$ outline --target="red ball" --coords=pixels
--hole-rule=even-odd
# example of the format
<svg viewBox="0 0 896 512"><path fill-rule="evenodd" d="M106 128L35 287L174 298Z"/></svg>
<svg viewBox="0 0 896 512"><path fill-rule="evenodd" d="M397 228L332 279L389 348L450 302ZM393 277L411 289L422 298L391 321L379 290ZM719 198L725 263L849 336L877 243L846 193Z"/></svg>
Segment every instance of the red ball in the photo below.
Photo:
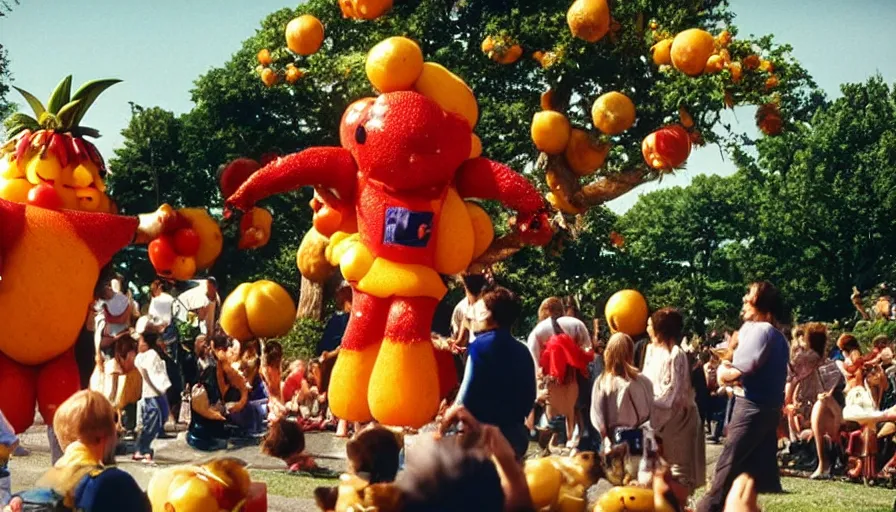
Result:
<svg viewBox="0 0 896 512"><path fill-rule="evenodd" d="M225 199L229 197L257 170L262 166L254 160L247 158L239 158L234 160L221 169L218 176L219 184L222 194Z"/></svg>
<svg viewBox="0 0 896 512"><path fill-rule="evenodd" d="M170 275L177 256L172 238L168 236L162 236L150 242L148 247L149 259L157 273L161 275Z"/></svg>
<svg viewBox="0 0 896 512"><path fill-rule="evenodd" d="M28 204L34 206L48 209L57 210L62 208L62 201L55 189L51 185L45 184L40 184L31 188L27 196Z"/></svg>
<svg viewBox="0 0 896 512"><path fill-rule="evenodd" d="M173 236L174 250L178 255L191 257L197 255L201 242L199 236L193 228L184 228L177 231Z"/></svg>

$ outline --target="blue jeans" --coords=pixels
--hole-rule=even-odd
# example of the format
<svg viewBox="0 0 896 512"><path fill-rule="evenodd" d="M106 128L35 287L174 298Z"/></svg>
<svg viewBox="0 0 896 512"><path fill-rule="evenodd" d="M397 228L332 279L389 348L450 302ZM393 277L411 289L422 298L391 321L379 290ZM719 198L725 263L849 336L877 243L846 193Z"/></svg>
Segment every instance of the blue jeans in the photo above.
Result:
<svg viewBox="0 0 896 512"><path fill-rule="evenodd" d="M137 449L138 453L145 454L152 454L150 444L163 432L164 424L169 414L168 402L164 396L159 397L143 398L142 413L142 430L138 438Z"/></svg>

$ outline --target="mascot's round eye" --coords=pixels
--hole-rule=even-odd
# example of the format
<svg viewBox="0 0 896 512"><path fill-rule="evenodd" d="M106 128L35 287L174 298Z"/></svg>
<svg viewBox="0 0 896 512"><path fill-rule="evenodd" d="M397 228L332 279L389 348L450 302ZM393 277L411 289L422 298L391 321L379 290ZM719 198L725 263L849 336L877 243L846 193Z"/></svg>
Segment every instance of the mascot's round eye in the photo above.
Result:
<svg viewBox="0 0 896 512"><path fill-rule="evenodd" d="M367 138L367 134L366 130L363 125L359 125L356 129L355 134L355 138L357 143L361 144L365 143Z"/></svg>

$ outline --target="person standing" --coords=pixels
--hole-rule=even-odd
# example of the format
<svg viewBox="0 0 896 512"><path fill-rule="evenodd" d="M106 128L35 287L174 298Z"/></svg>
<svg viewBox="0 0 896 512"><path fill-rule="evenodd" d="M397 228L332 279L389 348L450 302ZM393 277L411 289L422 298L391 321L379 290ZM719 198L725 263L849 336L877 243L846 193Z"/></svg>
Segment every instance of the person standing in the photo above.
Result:
<svg viewBox="0 0 896 512"><path fill-rule="evenodd" d="M651 424L658 437L662 438L663 456L669 463L672 476L687 488L689 495L705 484L705 442L702 430L702 421L698 411L691 379L691 365L685 352L677 343L681 340L684 322L681 313L672 308L664 308L654 312L648 321L647 331L652 343L647 347L643 374L652 382L654 393L654 407Z"/></svg>
<svg viewBox="0 0 896 512"><path fill-rule="evenodd" d="M738 474L747 473L754 478L758 492L778 492L782 490L776 456L777 446L777 429L781 419L789 357L789 347L783 334L776 326L785 313L779 290L767 281L752 283L743 299L742 317L745 321L739 332L739 343L731 362L724 361L718 370L720 386L741 380L745 395L737 398L728 428L727 442L718 460L711 486L697 507L698 512L723 511L725 498Z"/></svg>
<svg viewBox="0 0 896 512"><path fill-rule="evenodd" d="M456 405L465 407L480 422L497 426L513 448L518 460L522 460L528 447L528 430L525 426L525 420L536 398L535 367L525 345L512 336L510 329L517 319L521 311L519 299L506 288L497 288L484 293L479 301L474 304L471 317L477 341L469 346L469 359L457 398Z"/></svg>
<svg viewBox="0 0 896 512"><path fill-rule="evenodd" d="M540 368L541 358L547 343L554 335L567 334L579 348L588 353L592 350L591 337L585 324L577 318L565 315L566 309L561 299L557 297L550 297L542 302L538 314L539 321L528 337L528 346L536 367ZM548 401L547 414L549 418L565 416L567 448L575 448L579 443L574 438L574 432L578 421L577 410L579 383L577 379L572 379L568 382L556 382L539 372L538 379L546 378L548 382Z"/></svg>

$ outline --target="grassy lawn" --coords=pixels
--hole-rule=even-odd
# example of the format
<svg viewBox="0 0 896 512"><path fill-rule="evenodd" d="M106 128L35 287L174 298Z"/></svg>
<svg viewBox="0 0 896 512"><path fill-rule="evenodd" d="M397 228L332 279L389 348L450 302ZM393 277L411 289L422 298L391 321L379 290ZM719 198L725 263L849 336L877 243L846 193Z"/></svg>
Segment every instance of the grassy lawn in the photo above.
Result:
<svg viewBox="0 0 896 512"><path fill-rule="evenodd" d="M764 495L760 497L761 509L766 512L892 512L896 497L896 490L876 487L865 487L858 484L830 481L815 481L799 478L782 478L786 493L779 495ZM337 485L338 480L295 476L277 471L251 470L253 480L266 482L270 494L293 498L313 499L313 490L318 487Z"/></svg>
<svg viewBox="0 0 896 512"><path fill-rule="evenodd" d="M269 494L292 498L314 499L313 490L318 487L332 487L338 485L338 480L334 479L326 479L292 475L282 471L258 470L250 470L252 480L266 483Z"/></svg>
<svg viewBox="0 0 896 512"><path fill-rule="evenodd" d="M831 481L816 481L800 478L783 478L782 481L786 494L760 496L760 504L763 512L838 512L842 511L855 512L890 512L894 510L894 500L896 500L896 490L877 487L866 487L859 484Z"/></svg>

